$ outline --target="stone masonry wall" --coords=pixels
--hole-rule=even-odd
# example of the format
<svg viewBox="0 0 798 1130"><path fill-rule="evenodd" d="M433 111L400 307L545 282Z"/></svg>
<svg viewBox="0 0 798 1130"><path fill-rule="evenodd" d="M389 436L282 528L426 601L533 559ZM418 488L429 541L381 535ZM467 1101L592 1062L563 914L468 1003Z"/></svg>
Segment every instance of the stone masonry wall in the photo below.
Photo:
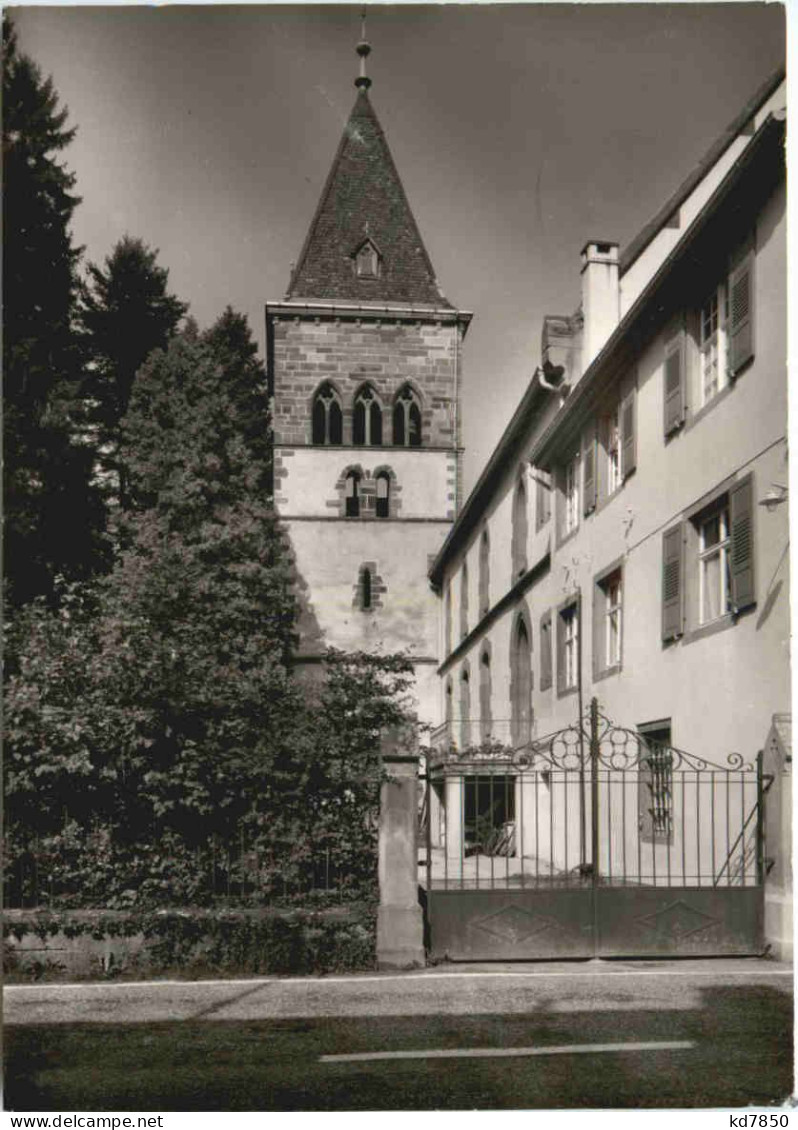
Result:
<svg viewBox="0 0 798 1130"><path fill-rule="evenodd" d="M362 383L370 382L383 406L383 446L392 445L392 409L395 395L408 380L420 398L422 413L422 442L424 447L456 447L455 422L456 376L460 328L454 324L362 319L288 317L273 314L270 318L274 406L274 438L276 444L311 444L312 396L326 379L332 383L341 398L344 420L343 445L352 443L353 400Z"/></svg>

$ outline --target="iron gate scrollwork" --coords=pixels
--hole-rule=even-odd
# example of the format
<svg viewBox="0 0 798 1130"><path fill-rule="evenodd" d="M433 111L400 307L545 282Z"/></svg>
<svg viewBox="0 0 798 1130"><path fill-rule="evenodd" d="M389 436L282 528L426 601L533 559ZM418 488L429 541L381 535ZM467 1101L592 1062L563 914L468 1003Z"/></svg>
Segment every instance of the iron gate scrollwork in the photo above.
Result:
<svg viewBox="0 0 798 1130"><path fill-rule="evenodd" d="M432 758L427 776L425 885L433 956L476 959L669 954L761 953L763 933L763 797L769 781L763 776L761 755L751 764L734 752L723 765L615 724L600 712L595 698L585 716L570 726L512 751L497 745Z"/></svg>

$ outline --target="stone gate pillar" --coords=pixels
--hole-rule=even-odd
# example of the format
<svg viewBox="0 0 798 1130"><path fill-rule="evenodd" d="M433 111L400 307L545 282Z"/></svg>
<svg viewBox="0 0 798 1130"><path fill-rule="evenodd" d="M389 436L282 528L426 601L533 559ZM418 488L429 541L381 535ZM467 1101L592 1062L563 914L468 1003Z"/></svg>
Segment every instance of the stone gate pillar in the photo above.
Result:
<svg viewBox="0 0 798 1130"><path fill-rule="evenodd" d="M377 922L377 965L381 969L406 968L424 965L423 918L418 898L418 863L417 840L418 812L418 756L407 736L392 731L383 738L382 762L388 778L381 786L378 859L380 901Z"/></svg>

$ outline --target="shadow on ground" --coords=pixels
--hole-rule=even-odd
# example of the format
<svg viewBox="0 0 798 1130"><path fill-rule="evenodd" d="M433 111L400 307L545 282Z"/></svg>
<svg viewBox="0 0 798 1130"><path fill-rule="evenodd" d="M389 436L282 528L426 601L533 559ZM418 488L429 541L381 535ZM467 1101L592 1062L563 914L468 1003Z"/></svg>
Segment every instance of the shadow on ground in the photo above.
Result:
<svg viewBox="0 0 798 1130"><path fill-rule="evenodd" d="M672 1108L764 1106L783 1103L792 1091L792 1003L790 995L768 986L701 989L702 1006L671 1011L628 1008L562 1011L563 997L539 999L528 1014L362 1018L261 1021L168 1022L118 1026L94 1024L14 1027L6 1031L6 1110L178 1111L296 1110ZM375 1063L320 1063L320 1055L407 1049L510 1047L665 1040L694 1042L690 1049L509 1058L383 1061Z"/></svg>

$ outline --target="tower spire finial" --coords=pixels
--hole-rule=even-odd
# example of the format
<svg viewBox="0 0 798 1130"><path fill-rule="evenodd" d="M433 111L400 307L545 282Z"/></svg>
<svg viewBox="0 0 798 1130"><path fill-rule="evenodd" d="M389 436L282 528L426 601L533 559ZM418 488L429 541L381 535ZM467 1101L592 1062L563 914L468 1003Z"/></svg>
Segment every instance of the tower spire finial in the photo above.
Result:
<svg viewBox="0 0 798 1130"><path fill-rule="evenodd" d="M366 11L364 7L361 13L361 39L356 48L357 53L360 57L360 73L355 82L355 86L361 89L367 90L371 84L371 80L366 74L366 59L371 51L371 46L366 39Z"/></svg>

